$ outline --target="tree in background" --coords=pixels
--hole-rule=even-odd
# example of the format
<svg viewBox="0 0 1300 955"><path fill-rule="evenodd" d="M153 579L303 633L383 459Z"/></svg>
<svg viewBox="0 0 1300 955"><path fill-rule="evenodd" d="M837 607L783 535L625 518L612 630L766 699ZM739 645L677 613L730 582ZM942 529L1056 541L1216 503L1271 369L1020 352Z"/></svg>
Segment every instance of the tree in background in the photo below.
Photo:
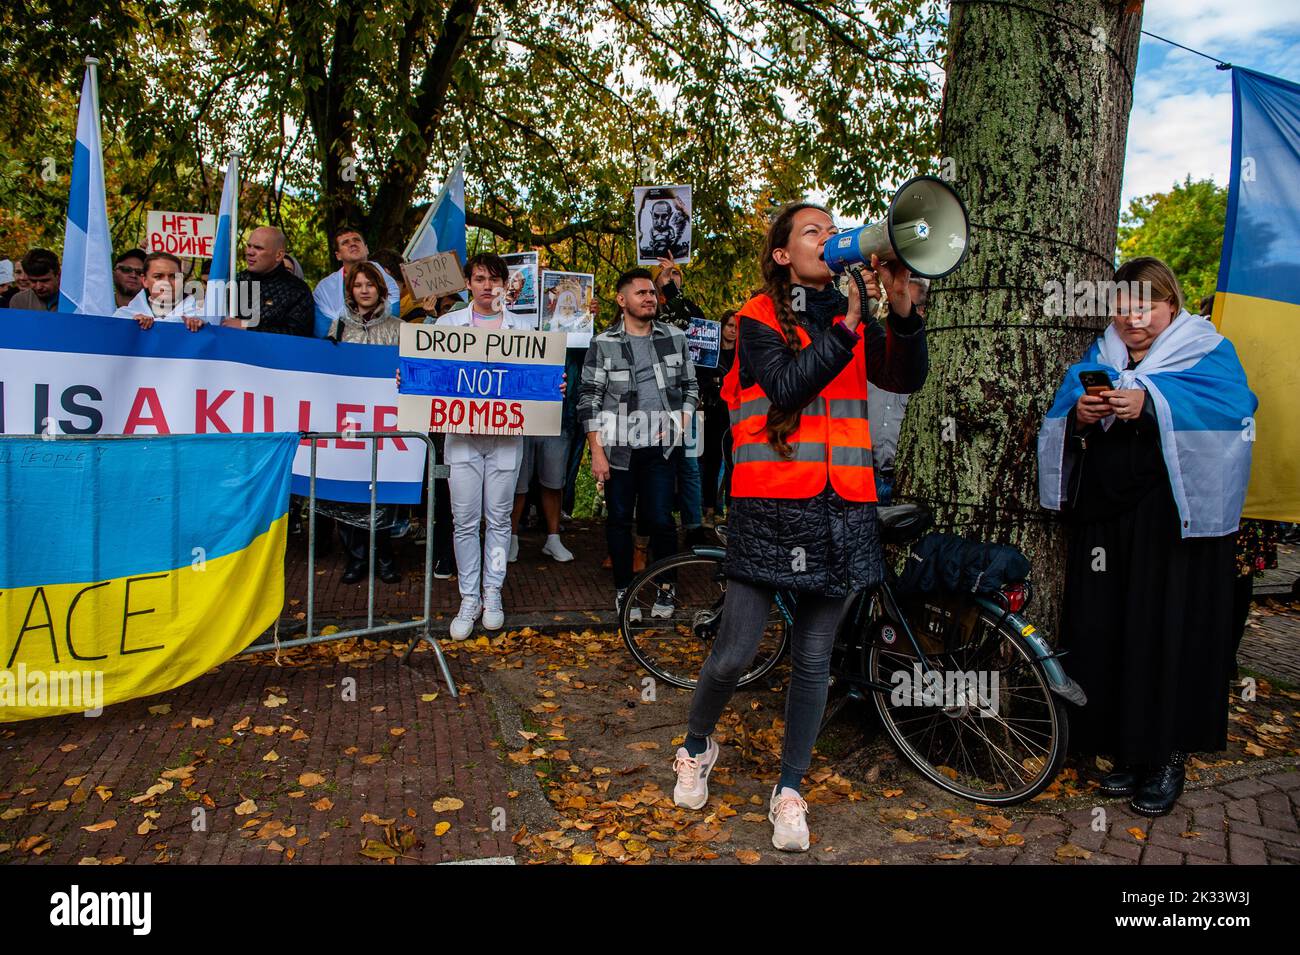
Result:
<svg viewBox="0 0 1300 955"><path fill-rule="evenodd" d="M212 211L230 144L239 144L246 191L241 202L243 225L266 221L286 228L310 273L330 267L324 237L336 223L360 225L372 249L404 246L427 203L465 145L468 223L504 251L534 247L562 265L598 273L598 289L633 258L631 186L682 181L694 185L697 256L689 272L694 297L713 312L734 305L756 285L757 244L770 206L817 189L849 217L882 213L885 187L930 164L937 102L936 68L942 53L941 5L931 0L875 0L843 6L811 0L595 0L580 5L563 0L398 0L380 5L366 0L36 0L0 11L0 77L7 94L0 106L0 155L34 167L53 154L63 181L41 183L64 203L71 138L67 131L85 55L99 56L107 166L129 168L109 206L116 240L135 244L147 208ZM36 227L57 248L63 217L46 216Z"/></svg>
<svg viewBox="0 0 1300 955"><path fill-rule="evenodd" d="M960 268L932 286L927 320L931 370L927 385L909 402L898 451L899 499L930 502L940 527L982 539L1016 543L1030 556L1037 588L1035 620L1054 637L1065 550L1057 516L1038 507L1035 435L1066 367L1077 360L1108 320L1105 315L1047 314L1053 290L1072 283L1110 279L1120 200L1119 194L1141 21L1141 4L1116 0L1082 0L1066 5L1036 0L1017 4L952 3L940 148L953 183L968 205L973 233L969 256Z"/></svg>
<svg viewBox="0 0 1300 955"><path fill-rule="evenodd" d="M1121 219L1119 230L1119 254L1121 261L1140 256L1155 256L1167 262L1178 277L1191 311L1196 312L1200 298L1215 291L1225 226L1228 191L1209 180L1192 181L1190 175L1181 183L1176 183L1170 191L1133 199Z"/></svg>

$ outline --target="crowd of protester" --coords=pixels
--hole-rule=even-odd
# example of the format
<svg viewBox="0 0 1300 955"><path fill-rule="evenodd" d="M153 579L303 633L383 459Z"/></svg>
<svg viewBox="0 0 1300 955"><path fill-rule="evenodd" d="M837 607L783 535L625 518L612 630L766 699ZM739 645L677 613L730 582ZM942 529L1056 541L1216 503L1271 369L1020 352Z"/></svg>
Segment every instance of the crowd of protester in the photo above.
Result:
<svg viewBox="0 0 1300 955"><path fill-rule="evenodd" d="M874 505L890 503L895 483L894 457L908 397L925 379L924 325L929 282L903 272L864 303L839 291L817 256L834 225L821 207L797 203L774 220L763 262L764 289L740 309L722 313L717 367L695 367L685 330L705 313L686 293L684 271L672 258L622 273L614 286L616 312L585 348L568 349L559 436L434 435L436 455L451 468L448 482L434 482L434 575L457 580L462 603L448 629L455 640L504 625L503 587L534 504L545 534L540 554L562 564L575 558L560 536L574 508L581 463L589 453L591 473L603 494L612 604L620 609L632 577L647 563L705 539L711 526L729 518L727 623L700 676L684 745L675 756L676 802L696 809L707 800L707 776L718 756L712 730L751 654L756 621L764 619L775 587L806 591L794 629L794 673L781 778L772 793L771 816L780 848L807 848L806 805L798 794L826 693L825 664L844 600L878 575L879 547ZM1102 791L1132 798L1135 810L1154 816L1168 812L1182 791L1185 754L1224 746L1223 675L1232 676L1250 601L1252 575L1275 564L1279 525L1246 520L1238 533L1184 539L1171 490L1153 403L1133 386L1081 396L1067 423L1067 437L1088 448L1090 465L1069 501L1070 549L1062 643L1073 651L1071 670L1091 698L1076 740L1117 756ZM330 247L339 268L310 288L279 229L265 225L250 232L233 293L234 316L213 318L175 255L127 248L112 263L116 314L146 330L160 322L322 338L345 343L395 346L402 322L495 328L516 327L504 304L509 268L495 253L474 254L463 267L468 293L416 301L393 250L371 252L357 228L336 229ZM799 415L856 353L864 352L870 385L856 414L870 421L865 447L835 447L847 457L864 453L874 486L849 492L833 481L810 498L796 491ZM1127 303L1114 319L1132 371L1166 330L1210 315L1206 301L1190 316L1173 272L1154 259L1121 267L1115 281L1141 280L1155 289L1156 303ZM39 247L0 265L0 308L56 311L59 298L59 259ZM369 508L322 503L320 550L331 548L334 526L346 557L343 582L357 584L368 576ZM381 507L376 517L376 576L391 585L403 579L393 543L411 524L405 508ZM792 582L780 568L794 532L828 553L821 571ZM767 409L761 436L736 449L735 413L755 400ZM1087 570L1097 547L1107 548L1115 574ZM671 616L675 593L667 586L654 606ZM809 304L796 315L789 305L795 287ZM843 533L818 539L831 520Z"/></svg>

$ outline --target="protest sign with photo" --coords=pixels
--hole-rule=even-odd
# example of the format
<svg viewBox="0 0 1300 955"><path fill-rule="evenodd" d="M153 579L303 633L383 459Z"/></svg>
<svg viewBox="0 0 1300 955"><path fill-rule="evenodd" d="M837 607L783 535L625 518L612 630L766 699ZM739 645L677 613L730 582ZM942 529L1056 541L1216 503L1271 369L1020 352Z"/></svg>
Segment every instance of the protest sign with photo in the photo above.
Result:
<svg viewBox="0 0 1300 955"><path fill-rule="evenodd" d="M199 214L153 210L147 212L145 249L146 253L165 252L179 257L212 258L217 229L217 216L210 214Z"/></svg>
<svg viewBox="0 0 1300 955"><path fill-rule="evenodd" d="M401 329L399 346L401 381L398 404L398 427L415 431L491 435L559 435L561 428L562 396L566 341L563 333L441 325L404 325Z"/></svg>
<svg viewBox="0 0 1300 955"><path fill-rule="evenodd" d="M542 272L542 286L540 331L566 332L568 348L585 347L589 344L593 329L593 319L590 308L594 290L594 275L589 273L560 272L547 270Z"/></svg>
<svg viewBox="0 0 1300 955"><path fill-rule="evenodd" d="M515 320L508 323L513 327L523 327L536 328L538 323L538 252L521 252L502 256L510 271L505 290L504 310Z"/></svg>
<svg viewBox="0 0 1300 955"><path fill-rule="evenodd" d="M461 263L455 251L439 253L401 265L402 272L415 300L420 301L432 297L436 298L459 292L466 287Z"/></svg>
<svg viewBox="0 0 1300 955"><path fill-rule="evenodd" d="M190 333L183 324L158 322L149 330L119 318L9 310L6 316L6 336L0 343L0 379L3 383L0 434L182 435L302 431L395 431L398 414L395 375L398 351L392 346L341 344L297 336L256 334L212 325ZM370 440L348 438L318 439L316 496L328 500L361 503L370 501ZM426 445L422 440L379 439L377 496L380 503L414 503L420 500ZM299 441L293 467L293 493L307 495L310 470L310 440Z"/></svg>
<svg viewBox="0 0 1300 955"><path fill-rule="evenodd" d="M679 265L690 260L692 245L692 187L688 185L634 187L635 223L639 265L654 265L660 258L672 257Z"/></svg>
<svg viewBox="0 0 1300 955"><path fill-rule="evenodd" d="M716 368L718 364L720 347L721 323L698 317L692 317L686 330L689 355L695 365L706 368Z"/></svg>

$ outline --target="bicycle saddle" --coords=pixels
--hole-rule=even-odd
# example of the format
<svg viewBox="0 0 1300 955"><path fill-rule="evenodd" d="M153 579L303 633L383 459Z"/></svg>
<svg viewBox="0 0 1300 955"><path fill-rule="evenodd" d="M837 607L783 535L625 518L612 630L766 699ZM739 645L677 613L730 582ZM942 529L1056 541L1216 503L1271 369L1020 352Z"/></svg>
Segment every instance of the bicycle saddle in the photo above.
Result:
<svg viewBox="0 0 1300 955"><path fill-rule="evenodd" d="M901 543L914 540L926 531L932 525L932 514L929 508L920 504L899 504L877 508L877 513L882 529L882 535L888 543Z"/></svg>

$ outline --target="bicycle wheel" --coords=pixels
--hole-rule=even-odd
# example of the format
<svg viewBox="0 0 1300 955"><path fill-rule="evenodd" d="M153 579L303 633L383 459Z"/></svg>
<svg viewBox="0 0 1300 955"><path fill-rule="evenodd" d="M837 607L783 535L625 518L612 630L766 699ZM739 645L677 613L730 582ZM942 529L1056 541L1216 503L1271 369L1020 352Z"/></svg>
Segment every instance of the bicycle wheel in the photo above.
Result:
<svg viewBox="0 0 1300 955"><path fill-rule="evenodd" d="M642 666L656 678L676 687L693 688L718 631L727 587L721 558L689 552L663 559L649 566L630 583L620 614L620 630L628 649ZM737 684L742 687L761 678L779 662L787 639L787 621L775 600L756 656Z"/></svg>
<svg viewBox="0 0 1300 955"><path fill-rule="evenodd" d="M895 689L871 693L878 714L901 754L922 774L948 792L986 804L1009 805L1028 800L1052 783L1063 762L1068 742L1068 715L1052 692L1042 666L1017 632L989 611L966 596L930 597L903 607L904 615L933 669L933 676L921 673L917 655L905 637L884 624L867 643L866 673L873 679Z"/></svg>

